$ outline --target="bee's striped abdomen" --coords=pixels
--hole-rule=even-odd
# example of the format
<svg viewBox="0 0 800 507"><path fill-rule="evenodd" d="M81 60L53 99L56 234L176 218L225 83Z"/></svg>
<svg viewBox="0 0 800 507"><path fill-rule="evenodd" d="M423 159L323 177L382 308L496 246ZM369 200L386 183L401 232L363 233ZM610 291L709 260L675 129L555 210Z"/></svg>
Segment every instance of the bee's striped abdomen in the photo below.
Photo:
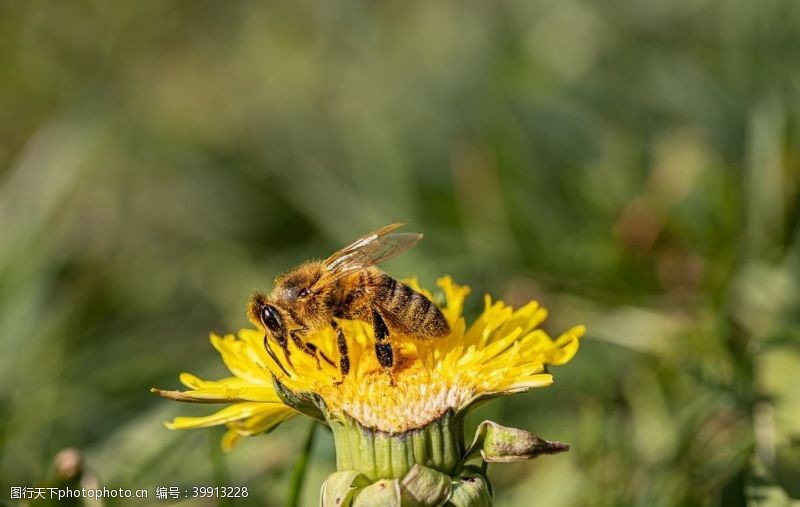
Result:
<svg viewBox="0 0 800 507"><path fill-rule="evenodd" d="M377 286L375 301L388 324L402 333L422 338L443 336L449 333L449 326L441 310L425 296L415 291L408 286L383 273L376 277Z"/></svg>

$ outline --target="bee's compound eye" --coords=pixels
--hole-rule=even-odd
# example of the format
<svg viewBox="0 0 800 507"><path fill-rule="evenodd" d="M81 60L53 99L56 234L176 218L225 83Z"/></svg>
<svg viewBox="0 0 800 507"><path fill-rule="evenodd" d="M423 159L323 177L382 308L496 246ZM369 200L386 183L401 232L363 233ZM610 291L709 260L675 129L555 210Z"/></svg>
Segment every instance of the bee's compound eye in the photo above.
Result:
<svg viewBox="0 0 800 507"><path fill-rule="evenodd" d="M298 298L303 298L307 296L308 296L309 292L307 289L303 288L298 293Z"/></svg>
<svg viewBox="0 0 800 507"><path fill-rule="evenodd" d="M262 309L262 313L261 317L265 326L272 331L279 331L282 327L281 319L279 314L273 306L269 305L265 305Z"/></svg>

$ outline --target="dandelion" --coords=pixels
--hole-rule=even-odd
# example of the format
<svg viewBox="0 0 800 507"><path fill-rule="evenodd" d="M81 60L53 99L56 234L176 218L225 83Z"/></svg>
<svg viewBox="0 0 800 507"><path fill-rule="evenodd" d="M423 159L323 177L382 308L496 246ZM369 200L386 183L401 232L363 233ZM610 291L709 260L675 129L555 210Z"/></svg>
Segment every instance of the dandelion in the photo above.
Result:
<svg viewBox="0 0 800 507"><path fill-rule="evenodd" d="M166 398L186 402L231 404L218 412L204 417L178 417L166 424L169 429L191 429L225 424L228 429L221 446L228 451L243 437L267 432L300 413L320 420L332 429L336 450L337 471L327 479L321 490L321 506L417 505L491 506L491 489L483 463L517 461L568 450L568 445L544 440L524 430L503 427L489 420L481 424L470 444L463 439L463 418L469 409L482 400L553 384L552 375L545 372L545 366L565 364L576 354L585 326L575 326L554 340L539 328L548 312L534 301L516 310L486 295L484 311L469 327L462 316L464 299L470 291L445 277L437 281L447 300L443 310L452 332L441 339L423 341L400 335L392 337L397 360L390 376L375 357L372 326L359 321L340 322L348 341L351 369L345 377L329 363L302 353L291 354L291 362L265 351L263 330L243 329L237 335L211 336L211 341L234 376L210 382L184 372L179 380L190 389L183 391L152 390ZM334 364L338 364L335 330L326 327L307 336ZM406 283L431 298L413 279Z"/></svg>

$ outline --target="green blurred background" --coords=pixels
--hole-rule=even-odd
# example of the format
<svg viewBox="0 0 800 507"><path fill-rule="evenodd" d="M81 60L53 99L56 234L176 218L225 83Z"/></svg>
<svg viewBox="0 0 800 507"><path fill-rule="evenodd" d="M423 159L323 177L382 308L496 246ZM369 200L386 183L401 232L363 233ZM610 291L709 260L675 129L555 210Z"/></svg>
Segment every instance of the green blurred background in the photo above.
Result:
<svg viewBox="0 0 800 507"><path fill-rule="evenodd" d="M477 314L484 291L517 305L535 297L552 311L546 328L555 334L576 323L587 323L590 332L572 363L554 370L556 386L488 404L472 419L487 417L574 444L571 453L491 468L499 506L783 506L800 497L800 3L793 0L402 2L33 1L0 3L0 499L10 503L10 488L53 481L53 459L61 449L76 447L85 459L85 480L109 487L149 488L150 501L106 501L110 506L151 504L155 486L248 485L250 497L221 505L282 505L308 420L293 420L269 435L247 439L227 456L218 449L222 428L170 433L161 423L177 414L207 414L213 407L180 405L153 397L148 387L176 388L180 370L215 378L226 372L206 336L246 326L244 304L253 289L269 289L274 275L308 258L323 256L370 229L401 219L426 236L420 246L384 266L397 277L417 274L428 287L443 273L473 287L469 316ZM315 442L302 503L315 506L320 482L334 467L331 438L322 431ZM215 501L193 500L180 506L216 505Z"/></svg>

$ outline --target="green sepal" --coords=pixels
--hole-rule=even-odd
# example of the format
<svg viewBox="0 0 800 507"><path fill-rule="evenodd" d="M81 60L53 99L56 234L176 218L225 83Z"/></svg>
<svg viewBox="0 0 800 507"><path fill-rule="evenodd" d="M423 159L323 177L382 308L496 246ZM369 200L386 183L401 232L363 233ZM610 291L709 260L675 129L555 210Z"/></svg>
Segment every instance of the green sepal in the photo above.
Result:
<svg viewBox="0 0 800 507"><path fill-rule="evenodd" d="M485 462L512 462L528 460L544 454L555 454L569 450L569 445L561 442L544 440L530 432L520 429L505 427L491 421L484 421L477 428L473 442L467 451L462 462L466 462L480 454Z"/></svg>
<svg viewBox="0 0 800 507"><path fill-rule="evenodd" d="M445 474L416 463L402 479L380 479L372 483L361 473L354 471L337 472L329 476L321 488L320 507L365 507L380 506L413 507L435 507L443 505L450 493L451 478Z"/></svg>
<svg viewBox="0 0 800 507"><path fill-rule="evenodd" d="M324 404L317 394L311 393L296 393L292 391L285 386L273 375L273 384L276 392L283 403L303 414L326 423L322 410Z"/></svg>
<svg viewBox="0 0 800 507"><path fill-rule="evenodd" d="M451 481L450 477L436 470L417 464L415 464L400 482L401 502L404 507L431 507L441 505L448 497L450 490L450 485Z"/></svg>
<svg viewBox="0 0 800 507"><path fill-rule="evenodd" d="M453 482L451 486L451 493L448 502L444 505L447 507L490 507L492 503L491 485L478 467L466 466L458 476L453 478Z"/></svg>
<svg viewBox="0 0 800 507"><path fill-rule="evenodd" d="M320 502L320 507L350 507L354 496L359 489L369 485L369 481L361 474L354 471L344 471L340 472L336 472L328 476L321 489Z"/></svg>
<svg viewBox="0 0 800 507"><path fill-rule="evenodd" d="M400 487L400 480L396 479L380 479L372 484L356 492L352 503L352 507L374 507L379 506L384 507L403 507L402 498Z"/></svg>

